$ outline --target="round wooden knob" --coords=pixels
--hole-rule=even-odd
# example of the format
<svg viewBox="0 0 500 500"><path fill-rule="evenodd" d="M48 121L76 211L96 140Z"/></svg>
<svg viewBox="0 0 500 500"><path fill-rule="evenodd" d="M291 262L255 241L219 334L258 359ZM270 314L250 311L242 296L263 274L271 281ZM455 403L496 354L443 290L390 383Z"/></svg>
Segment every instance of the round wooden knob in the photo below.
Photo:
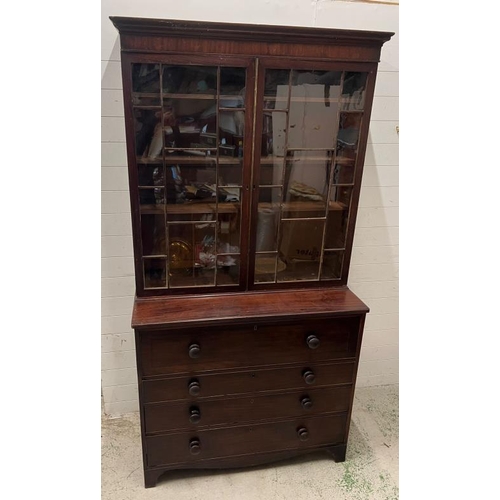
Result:
<svg viewBox="0 0 500 500"><path fill-rule="evenodd" d="M308 369L306 369L303 373L303 377L307 385L308 384L309 385L313 384L315 380L315 376L312 370Z"/></svg>
<svg viewBox="0 0 500 500"><path fill-rule="evenodd" d="M306 441L308 438L308 432L306 428L305 427L301 427L297 430L297 434L300 440L302 441Z"/></svg>
<svg viewBox="0 0 500 500"><path fill-rule="evenodd" d="M195 406L194 406L190 408L189 413L189 421L194 424L196 424L200 421L201 417L201 414L199 408Z"/></svg>
<svg viewBox="0 0 500 500"><path fill-rule="evenodd" d="M198 380L196 379L191 379L188 385L188 390L190 395L193 396L198 396L200 393L200 385Z"/></svg>
<svg viewBox="0 0 500 500"><path fill-rule="evenodd" d="M308 396L304 396L301 400L301 404L303 408L307 410L311 409L313 405L312 401Z"/></svg>
<svg viewBox="0 0 500 500"><path fill-rule="evenodd" d="M189 445L190 453L193 455L198 455L201 451L201 445L199 439L195 438L193 439L191 439Z"/></svg>
<svg viewBox="0 0 500 500"><path fill-rule="evenodd" d="M311 349L315 349L319 347L320 342L316 335L312 334L307 337L306 342L309 348Z"/></svg>
<svg viewBox="0 0 500 500"><path fill-rule="evenodd" d="M199 345L200 344L194 343L189 346L189 356L194 359L199 357L201 353L201 349Z"/></svg>

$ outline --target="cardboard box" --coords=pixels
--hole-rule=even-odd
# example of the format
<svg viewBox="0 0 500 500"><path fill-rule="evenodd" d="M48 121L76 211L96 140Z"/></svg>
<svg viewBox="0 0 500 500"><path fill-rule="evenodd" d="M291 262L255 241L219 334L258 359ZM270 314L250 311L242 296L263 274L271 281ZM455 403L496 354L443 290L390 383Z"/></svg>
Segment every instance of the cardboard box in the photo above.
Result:
<svg viewBox="0 0 500 500"><path fill-rule="evenodd" d="M282 234L280 246L280 253L283 260L290 264L296 261L319 261L321 253L321 248L323 233L324 221L295 221L283 222L282 229Z"/></svg>

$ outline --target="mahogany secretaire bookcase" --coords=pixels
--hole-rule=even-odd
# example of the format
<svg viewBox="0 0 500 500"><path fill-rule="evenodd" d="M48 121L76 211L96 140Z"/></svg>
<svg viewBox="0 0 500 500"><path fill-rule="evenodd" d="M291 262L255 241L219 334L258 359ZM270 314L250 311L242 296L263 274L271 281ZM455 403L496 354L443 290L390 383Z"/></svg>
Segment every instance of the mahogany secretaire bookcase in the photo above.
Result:
<svg viewBox="0 0 500 500"><path fill-rule="evenodd" d="M113 17L120 36L136 287L132 326L135 330L145 485L151 488L164 471L183 468L224 468L257 465L320 449L330 452L336 461L344 461L364 322L368 308L346 287L348 275L377 67L382 45L393 33Z"/></svg>

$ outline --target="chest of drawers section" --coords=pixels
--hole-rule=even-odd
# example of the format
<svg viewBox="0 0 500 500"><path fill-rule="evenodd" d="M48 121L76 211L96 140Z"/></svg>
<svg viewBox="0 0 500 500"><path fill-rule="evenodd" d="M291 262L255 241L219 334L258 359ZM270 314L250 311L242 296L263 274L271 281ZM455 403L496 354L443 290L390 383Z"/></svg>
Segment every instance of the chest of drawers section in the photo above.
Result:
<svg viewBox="0 0 500 500"><path fill-rule="evenodd" d="M136 339L142 431L146 486L153 486L164 471L181 468L210 468L253 465L319 449L327 449L339 461L344 460L364 318L364 313L318 318L303 317L299 320L254 317L244 323L201 326L176 326L136 329Z"/></svg>

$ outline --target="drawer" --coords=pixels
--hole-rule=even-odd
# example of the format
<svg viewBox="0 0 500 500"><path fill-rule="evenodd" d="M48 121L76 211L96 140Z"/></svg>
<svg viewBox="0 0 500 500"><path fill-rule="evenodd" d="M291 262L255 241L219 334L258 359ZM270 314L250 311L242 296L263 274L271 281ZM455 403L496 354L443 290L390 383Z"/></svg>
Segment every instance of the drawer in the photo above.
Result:
<svg viewBox="0 0 500 500"><path fill-rule="evenodd" d="M187 463L207 459L276 451L301 449L324 445L332 445L344 442L347 417L346 413L339 415L303 418L274 423L260 424L212 430L204 430L159 436L146 437L147 455L147 464L149 468L161 465Z"/></svg>
<svg viewBox="0 0 500 500"><path fill-rule="evenodd" d="M183 400L195 401L213 397L230 396L267 391L277 391L353 383L354 371L355 366L354 362L339 362L334 364L305 365L290 367L240 371L209 374L201 374L194 377L180 377L158 380L146 380L142 382L142 398L144 403Z"/></svg>
<svg viewBox="0 0 500 500"><path fill-rule="evenodd" d="M352 385L320 389L296 391L291 393L212 400L196 402L168 403L154 403L145 405L144 410L146 433L151 433L178 430L192 430L208 426L238 424L256 421L289 418L339 411L347 411L350 404Z"/></svg>
<svg viewBox="0 0 500 500"><path fill-rule="evenodd" d="M250 325L235 327L211 327L170 331L140 332L140 353L143 376L147 376L177 373L192 373L201 371L299 362L310 363L338 358L355 357L360 317L350 317L304 323L269 325Z"/></svg>

